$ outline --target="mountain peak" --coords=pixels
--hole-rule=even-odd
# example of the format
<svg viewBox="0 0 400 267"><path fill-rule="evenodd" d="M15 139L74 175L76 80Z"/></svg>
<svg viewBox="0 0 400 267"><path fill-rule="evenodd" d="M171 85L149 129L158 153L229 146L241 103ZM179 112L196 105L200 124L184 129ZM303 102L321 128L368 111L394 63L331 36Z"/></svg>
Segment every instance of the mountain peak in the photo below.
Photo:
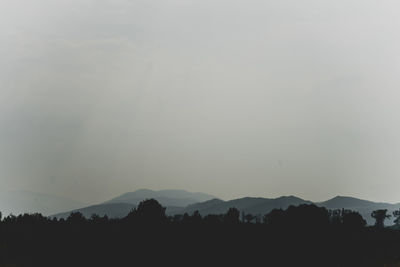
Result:
<svg viewBox="0 0 400 267"><path fill-rule="evenodd" d="M125 203L138 205L143 200L152 198L155 199L165 206L185 207L188 205L209 200L216 197L207 194L198 192L194 193L184 190L172 189L162 190L156 191L148 189L139 189L132 192L128 192L121 195L104 203Z"/></svg>
<svg viewBox="0 0 400 267"><path fill-rule="evenodd" d="M290 196L282 196L275 199L277 200L281 199L296 200L304 200L300 198L293 195L288 195Z"/></svg>
<svg viewBox="0 0 400 267"><path fill-rule="evenodd" d="M327 207L327 208L346 207L350 208L353 207L360 207L369 206L372 204L378 204L380 203L375 203L371 201L355 198L356 197L342 196L339 195L335 197L326 201L319 203L320 204Z"/></svg>

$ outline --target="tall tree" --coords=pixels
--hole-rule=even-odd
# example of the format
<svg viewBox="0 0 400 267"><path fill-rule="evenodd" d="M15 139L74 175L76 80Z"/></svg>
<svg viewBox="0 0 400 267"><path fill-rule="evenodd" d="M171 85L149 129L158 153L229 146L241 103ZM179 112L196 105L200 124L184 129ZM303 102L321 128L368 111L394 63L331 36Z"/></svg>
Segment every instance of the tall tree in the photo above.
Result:
<svg viewBox="0 0 400 267"><path fill-rule="evenodd" d="M138 207L128 214L127 218L137 222L150 223L158 223L165 222L167 219L165 212L166 208L161 205L157 200L153 199L148 199L139 203Z"/></svg>
<svg viewBox="0 0 400 267"><path fill-rule="evenodd" d="M342 222L344 227L351 229L359 229L363 228L366 224L366 222L361 215L357 212L351 211L346 211L348 212L344 212L342 216Z"/></svg>
<svg viewBox="0 0 400 267"><path fill-rule="evenodd" d="M384 228L384 223L385 219L389 218L392 216L387 214L387 209L379 209L381 210L376 210L371 213L371 218L372 216L375 220L375 226L378 228Z"/></svg>
<svg viewBox="0 0 400 267"><path fill-rule="evenodd" d="M400 225L400 209L398 210L393 211L393 215L395 218L394 222L398 228Z"/></svg>
<svg viewBox="0 0 400 267"><path fill-rule="evenodd" d="M224 216L224 222L231 224L235 224L240 222L239 221L240 213L238 209L234 208L230 208Z"/></svg>
<svg viewBox="0 0 400 267"><path fill-rule="evenodd" d="M255 218L252 214L249 214L245 215L246 224L247 223L251 223L254 219Z"/></svg>

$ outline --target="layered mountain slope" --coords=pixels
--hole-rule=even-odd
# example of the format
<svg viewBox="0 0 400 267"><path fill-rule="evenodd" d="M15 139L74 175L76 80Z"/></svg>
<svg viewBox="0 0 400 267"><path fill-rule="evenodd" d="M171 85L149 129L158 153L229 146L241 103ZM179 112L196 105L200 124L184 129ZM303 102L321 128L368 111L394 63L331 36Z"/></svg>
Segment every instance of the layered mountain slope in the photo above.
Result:
<svg viewBox="0 0 400 267"><path fill-rule="evenodd" d="M164 190L156 191L145 189L141 189L136 191L126 193L103 203L69 211L52 215L52 217L65 218L69 216L73 212L81 212L85 217L89 218L92 214L96 214L102 216L106 215L111 218L120 218L124 217L143 200L153 198L160 202L163 206L167 207L166 212L168 214L175 214L182 213L182 210L187 206L194 203L201 202L214 198L213 196L202 193L194 193L183 190Z"/></svg>
<svg viewBox="0 0 400 267"><path fill-rule="evenodd" d="M366 200L358 199L359 198L341 196L337 196L329 200L322 202L316 204L325 208L334 210L335 209L342 209L342 208L351 210L359 212L367 222L370 226L374 223L374 219L371 217L371 213L375 210L380 209L387 209L390 216L394 210L400 209L400 203L395 204L378 202L374 202ZM391 215L391 217L385 221L386 225L390 225L393 224L394 219Z"/></svg>
<svg viewBox="0 0 400 267"><path fill-rule="evenodd" d="M285 196L277 198L269 198L247 197L226 201L214 198L210 195L199 193L193 193L181 190L167 190L157 191L142 189L134 192L129 192L98 205L90 206L82 209L72 210L82 212L86 217L90 217L94 213L101 216L106 215L112 218L120 218L125 216L143 200L153 198L159 201L163 206L167 207L166 211L167 215L183 214L185 213L192 214L197 210L203 216L211 214L223 214L227 212L229 208L234 207L247 214L262 215L269 213L272 209L285 209L292 205L297 206L303 204L313 204L333 210L336 209L346 209L359 212L370 225L374 223L374 219L371 216L372 211L379 209L387 209L389 215L395 210L400 209L400 204L395 204L374 202L351 197L338 196L326 201L316 203L293 196ZM67 212L54 215L59 218L65 218L72 212ZM393 224L393 216L385 222L387 226Z"/></svg>
<svg viewBox="0 0 400 267"><path fill-rule="evenodd" d="M198 192L194 193L183 190L164 190L156 191L145 189L141 189L136 191L123 194L104 203L120 203L139 204L142 200L151 198L155 199L165 206L185 207L191 204L202 202L215 198L215 197L210 195Z"/></svg>
<svg viewBox="0 0 400 267"><path fill-rule="evenodd" d="M122 218L126 216L130 211L136 207L136 206L132 204L122 203L110 203L108 204L102 204L90 206L83 208L70 211L53 215L50 217L55 217L59 219L63 218L65 219L73 212L80 212L84 217L89 218L94 214L101 216L107 215L110 218Z"/></svg>
<svg viewBox="0 0 400 267"><path fill-rule="evenodd" d="M253 214L260 214L262 215L267 213L276 208L285 209L291 205L297 206L301 204L311 204L312 202L308 201L292 196L287 196L274 199L264 198L258 198L248 197L226 201L215 199L201 203L190 205L184 209L184 212L192 213L197 209L202 215L215 214L221 214L226 212L229 208L234 207L243 212Z"/></svg>

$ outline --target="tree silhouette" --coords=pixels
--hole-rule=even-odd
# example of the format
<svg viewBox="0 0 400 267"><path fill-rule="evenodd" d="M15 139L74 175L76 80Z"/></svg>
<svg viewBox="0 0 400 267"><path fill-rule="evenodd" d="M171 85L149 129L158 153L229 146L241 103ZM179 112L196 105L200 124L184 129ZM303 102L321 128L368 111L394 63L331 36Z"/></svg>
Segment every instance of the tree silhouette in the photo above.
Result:
<svg viewBox="0 0 400 267"><path fill-rule="evenodd" d="M67 219L67 223L74 224L82 224L86 222L86 219L81 212L72 212Z"/></svg>
<svg viewBox="0 0 400 267"><path fill-rule="evenodd" d="M208 214L210 215L206 215L203 220L205 224L210 225L216 225L221 223L224 222L225 216L226 215L222 216L224 215Z"/></svg>
<svg viewBox="0 0 400 267"><path fill-rule="evenodd" d="M394 222L398 228L400 225L400 209L398 210L393 211L393 215L395 218Z"/></svg>
<svg viewBox="0 0 400 267"><path fill-rule="evenodd" d="M387 209L379 209L381 210L376 210L371 213L371 218L372 216L375 220L375 226L378 228L384 228L384 223L385 219L389 218L392 216L387 214Z"/></svg>
<svg viewBox="0 0 400 267"><path fill-rule="evenodd" d="M241 222L245 222L245 213L243 210L241 213Z"/></svg>
<svg viewBox="0 0 400 267"><path fill-rule="evenodd" d="M361 215L357 212L350 211L346 211L342 216L342 220L343 226L344 226L349 229L360 229L366 225L366 222Z"/></svg>
<svg viewBox="0 0 400 267"><path fill-rule="evenodd" d="M325 208L312 205L303 204L298 206L290 206L285 212L284 210L285 216L284 223L290 227L302 228L307 229L313 229L318 227L323 227L329 224L329 213Z"/></svg>
<svg viewBox="0 0 400 267"><path fill-rule="evenodd" d="M351 212L350 210L346 210L342 208L343 209L328 210L331 223L333 223L335 225L339 225L343 223L343 217L346 213Z"/></svg>
<svg viewBox="0 0 400 267"><path fill-rule="evenodd" d="M263 219L264 223L268 224L268 225L276 227L277 226L282 226L285 221L284 215L285 217L285 211L284 211L281 209L273 209L270 213L266 214Z"/></svg>
<svg viewBox="0 0 400 267"><path fill-rule="evenodd" d="M108 217L109 216L105 215L102 217L97 214L92 214L92 215L89 220L89 222L97 224L102 223L107 223L108 221Z"/></svg>
<svg viewBox="0 0 400 267"><path fill-rule="evenodd" d="M224 222L230 224L234 224L239 223L239 221L240 213L238 209L234 208L230 208L224 216Z"/></svg>
<svg viewBox="0 0 400 267"><path fill-rule="evenodd" d="M262 219L262 215L260 214L255 215L255 219L254 217L255 220L256 225L257 224L261 223Z"/></svg>
<svg viewBox="0 0 400 267"><path fill-rule="evenodd" d="M171 217L170 216L170 221L174 222L172 223L177 223L182 221L183 219L183 215L179 214L177 214L175 215Z"/></svg>
<svg viewBox="0 0 400 267"><path fill-rule="evenodd" d="M60 266L99 266L122 265L133 260L131 251L135 251L135 262L147 262L149 266L170 265L182 266L194 259L201 266L213 261L222 266L257 266L266 262L270 266L322 266L326 267L349 266L368 266L372 262L374 266L397 266L400 247L400 230L391 228L371 230L365 227L365 220L356 212L341 209L329 212L324 208L313 205L291 206L285 210L276 208L263 217L265 224L257 224L257 219L252 215L244 216L247 223L241 223L239 209L229 208L226 213L201 216L199 212L188 214L166 217L164 208L155 200L142 201L127 217L119 219L109 219L105 216L93 215L88 220L79 212L72 213L66 220L45 217L40 214L24 214L16 216L12 215L2 218L0 225L0 266L53 266L54 262L58 262ZM388 215L386 210L377 210L371 214L382 224ZM180 264L175 259L176 251L181 252ZM400 215L400 210L392 214L397 219Z"/></svg>
<svg viewBox="0 0 400 267"><path fill-rule="evenodd" d="M194 210L193 216L192 214L193 219L197 220L201 220L202 217L201 216L199 211L197 209L195 212Z"/></svg>
<svg viewBox="0 0 400 267"><path fill-rule="evenodd" d="M249 223L254 220L255 217L251 214L246 214L245 217L246 223Z"/></svg>
<svg viewBox="0 0 400 267"><path fill-rule="evenodd" d="M200 224L202 221L202 216L201 216L199 211L197 209L196 212L195 210L190 218L190 222L193 224Z"/></svg>
<svg viewBox="0 0 400 267"><path fill-rule="evenodd" d="M155 224L165 222L167 219L165 212L166 208L161 205L157 200L153 199L148 199L139 203L138 207L131 212L127 217L129 219L135 220L137 222L148 223Z"/></svg>

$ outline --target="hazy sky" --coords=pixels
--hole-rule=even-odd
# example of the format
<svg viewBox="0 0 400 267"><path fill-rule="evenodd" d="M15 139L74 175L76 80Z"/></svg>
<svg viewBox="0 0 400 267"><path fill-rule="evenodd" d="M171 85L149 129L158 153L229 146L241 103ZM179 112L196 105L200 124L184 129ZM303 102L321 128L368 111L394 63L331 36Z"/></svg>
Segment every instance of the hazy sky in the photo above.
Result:
<svg viewBox="0 0 400 267"><path fill-rule="evenodd" d="M400 4L398 0L274 0L223 0L0 0L0 188L10 190L27 190L54 194L92 203L105 200L124 192L142 188L158 189L173 188L210 193L225 199L244 196L272 197L291 194L315 201L327 199L336 195L348 195L380 201L400 202Z"/></svg>

